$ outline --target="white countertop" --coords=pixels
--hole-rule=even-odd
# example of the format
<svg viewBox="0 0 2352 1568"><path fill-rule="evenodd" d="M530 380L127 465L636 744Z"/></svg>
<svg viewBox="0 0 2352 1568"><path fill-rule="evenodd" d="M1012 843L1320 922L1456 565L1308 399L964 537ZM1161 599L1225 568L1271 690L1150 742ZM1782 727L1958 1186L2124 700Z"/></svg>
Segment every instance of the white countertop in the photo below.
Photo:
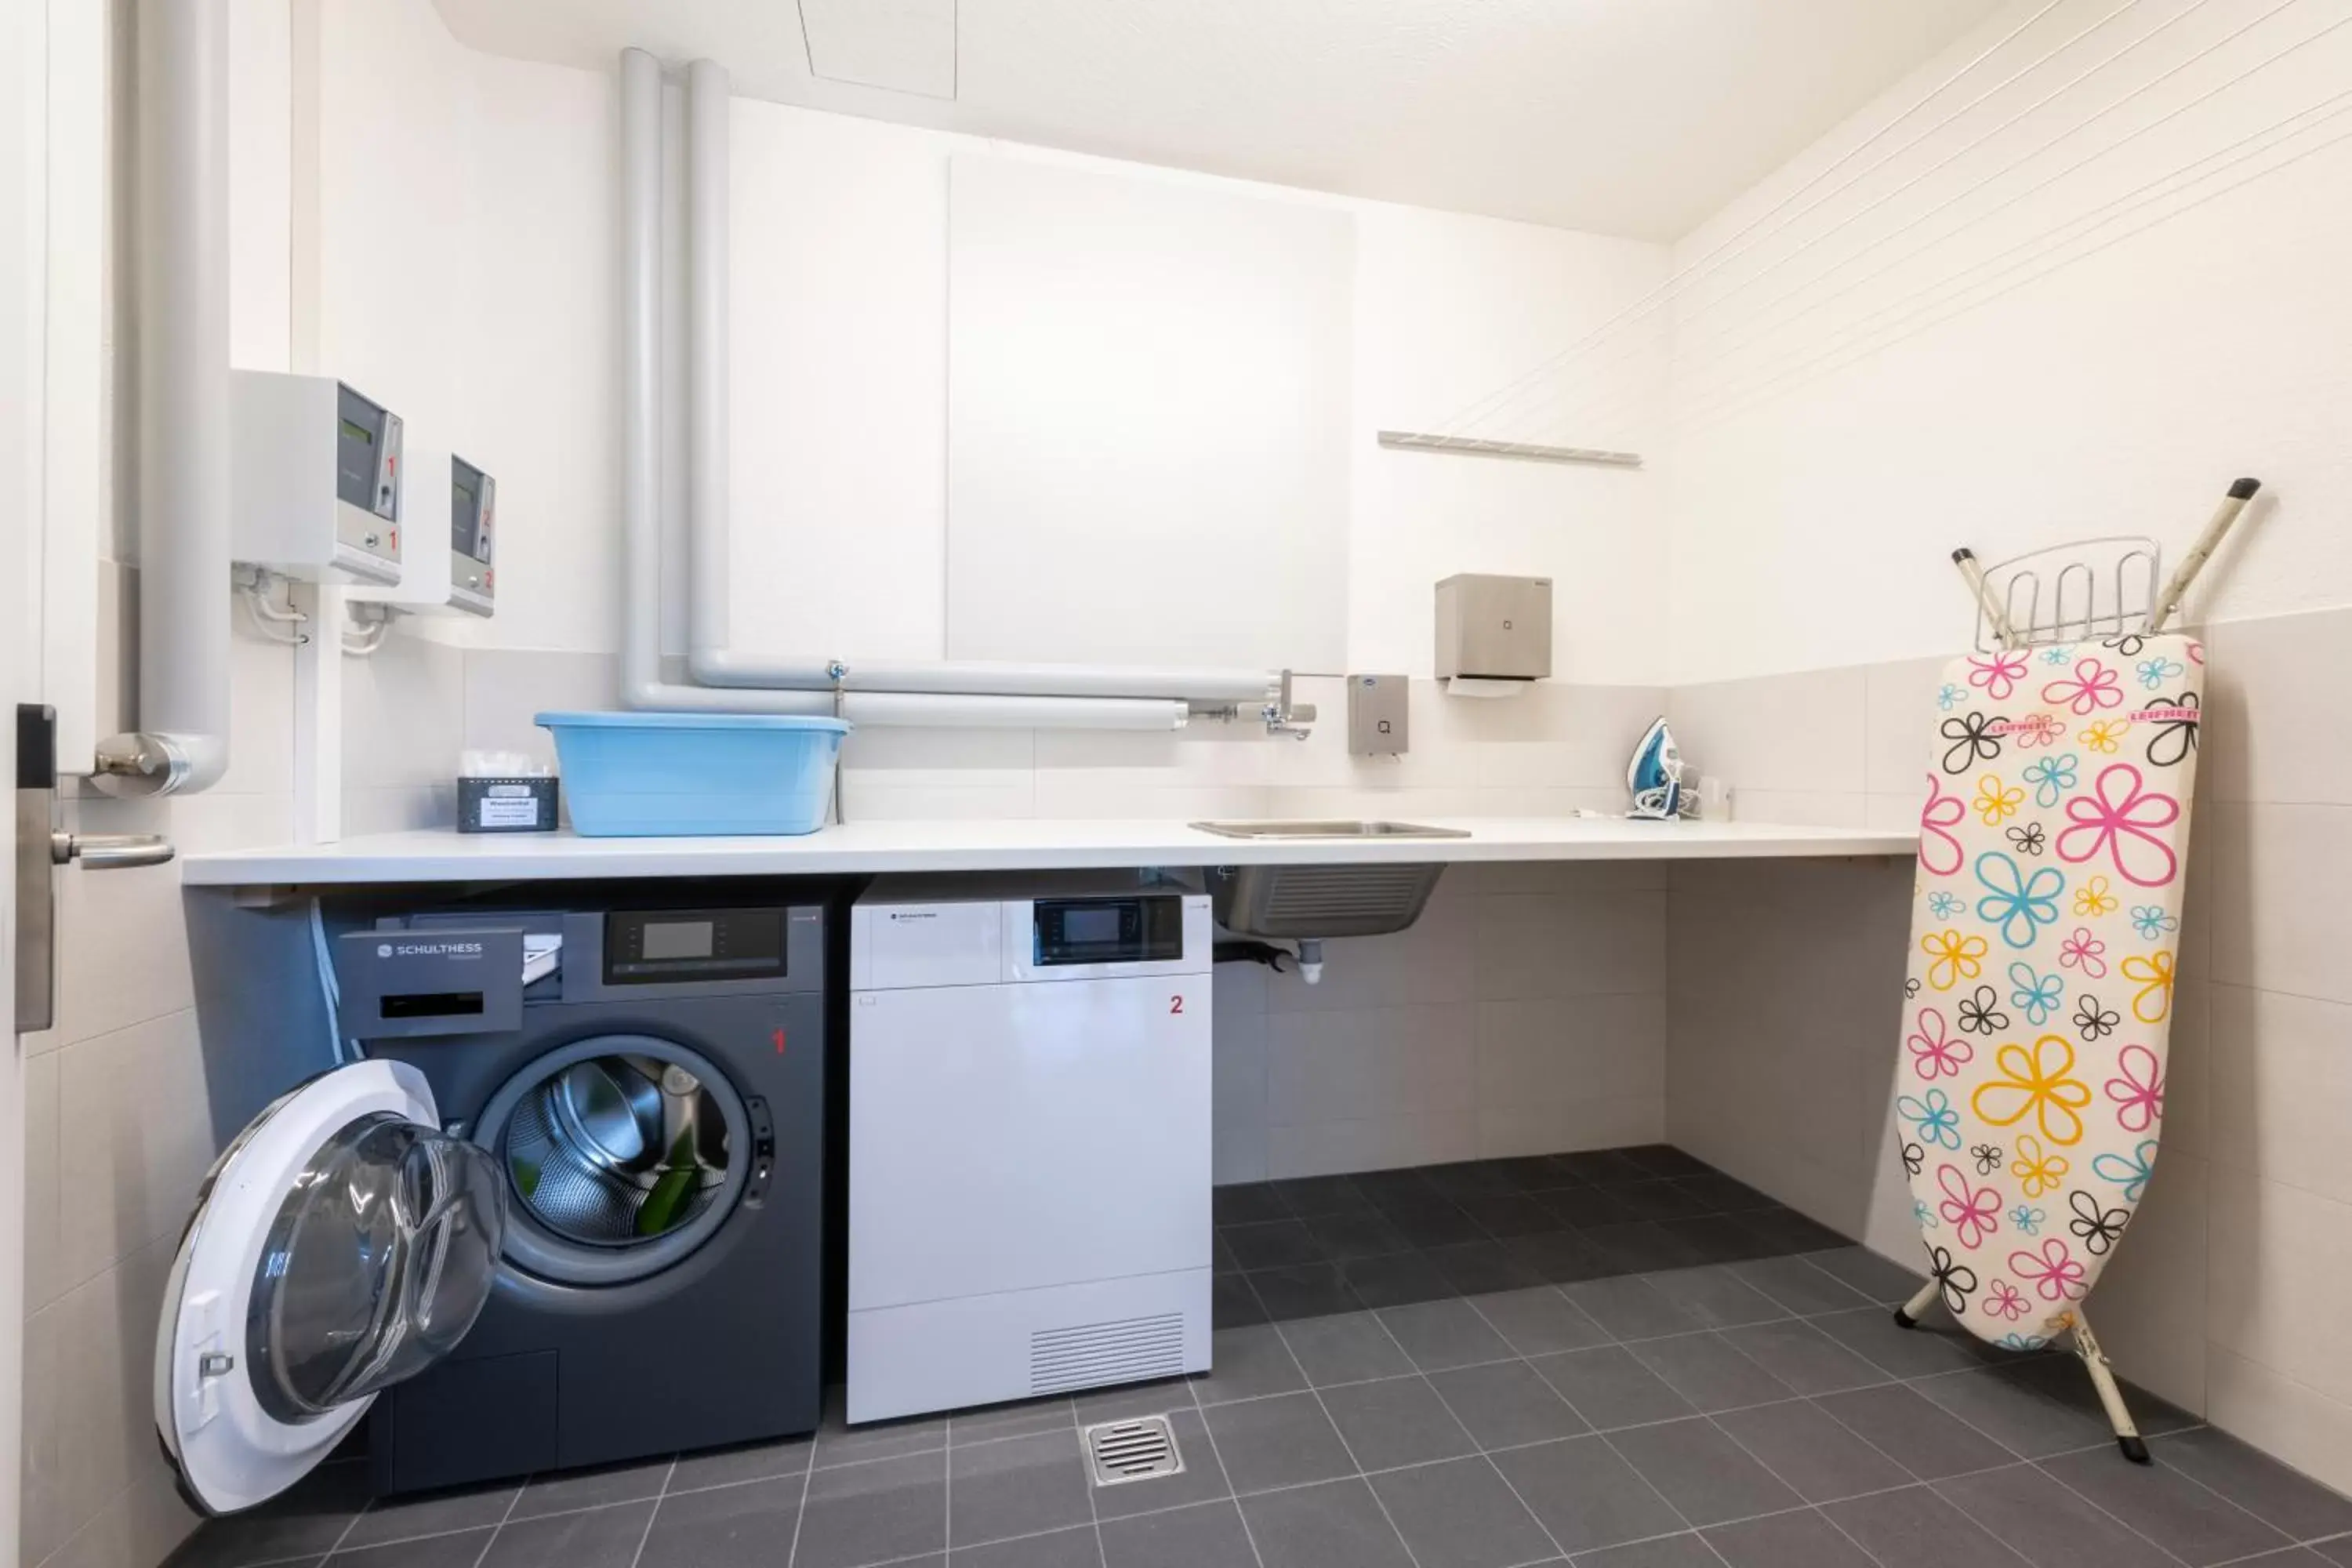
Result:
<svg viewBox="0 0 2352 1568"><path fill-rule="evenodd" d="M359 837L328 845L280 847L192 855L183 860L184 883L209 886L499 881L598 878L980 871L1214 865L1728 858L1913 855L1916 832L1783 826L1749 822L1657 824L1601 817L1511 818L1413 818L1423 825L1467 829L1471 837L1441 839L1249 840L1213 836L1171 820L880 821L832 826L804 837L586 838L570 833L463 835L449 829Z"/></svg>

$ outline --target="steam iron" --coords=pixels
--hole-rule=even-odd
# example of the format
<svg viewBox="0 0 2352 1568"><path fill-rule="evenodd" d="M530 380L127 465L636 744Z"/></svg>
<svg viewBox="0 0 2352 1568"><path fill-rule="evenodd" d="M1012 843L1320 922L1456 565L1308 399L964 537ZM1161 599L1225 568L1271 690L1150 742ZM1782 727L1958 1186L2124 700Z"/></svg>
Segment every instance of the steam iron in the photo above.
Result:
<svg viewBox="0 0 2352 1568"><path fill-rule="evenodd" d="M1681 812L1683 763L1665 717L1661 716L1653 722L1637 746L1629 763L1627 780L1633 802L1628 816L1634 820L1677 820Z"/></svg>

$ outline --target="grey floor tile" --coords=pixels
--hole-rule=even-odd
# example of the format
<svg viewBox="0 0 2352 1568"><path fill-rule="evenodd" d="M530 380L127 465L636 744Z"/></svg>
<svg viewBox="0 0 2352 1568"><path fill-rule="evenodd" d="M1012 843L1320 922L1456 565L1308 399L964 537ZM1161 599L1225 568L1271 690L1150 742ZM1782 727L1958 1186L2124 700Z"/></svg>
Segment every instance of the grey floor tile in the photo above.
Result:
<svg viewBox="0 0 2352 1568"><path fill-rule="evenodd" d="M1628 1224L1593 1226L1579 1230L1578 1235L1628 1272L1648 1273L1717 1261L1677 1237L1656 1222L1639 1221Z"/></svg>
<svg viewBox="0 0 2352 1568"><path fill-rule="evenodd" d="M1511 1568L1554 1555L1552 1542L1496 1469L1485 1459L1475 1458L1413 1468L1371 1478L1371 1484L1419 1568Z"/></svg>
<svg viewBox="0 0 2352 1568"><path fill-rule="evenodd" d="M494 1527L478 1527L442 1534L368 1546L339 1549L326 1560L334 1568L473 1568L496 1532Z"/></svg>
<svg viewBox="0 0 2352 1568"><path fill-rule="evenodd" d="M2002 1356L1995 1362L1996 1370L2020 1385L2097 1421L2103 1432L2108 1430L2096 1391L2078 1358L2066 1352L2055 1352L2029 1356ZM2117 1383L2142 1436L2151 1437L2203 1425L2200 1418L2121 1377Z"/></svg>
<svg viewBox="0 0 2352 1568"><path fill-rule="evenodd" d="M1436 1195L1423 1176L1420 1168L1407 1168L1353 1173L1349 1179L1378 1206L1385 1207L1392 1204L1424 1200Z"/></svg>
<svg viewBox="0 0 2352 1568"><path fill-rule="evenodd" d="M1791 1311L1805 1315L1860 1308L1869 1300L1868 1296L1817 1266L1809 1256L1798 1255L1756 1260L1729 1266L1733 1272Z"/></svg>
<svg viewBox="0 0 2352 1568"><path fill-rule="evenodd" d="M1675 1177L1720 1174L1714 1168L1678 1147L1665 1142L1626 1147L1619 1152L1624 1158L1642 1170L1654 1175Z"/></svg>
<svg viewBox="0 0 2352 1568"><path fill-rule="evenodd" d="M1105 1421L1195 1409L1196 1404L1192 1379L1174 1377L1080 1392L1073 1396L1076 1424L1081 1427Z"/></svg>
<svg viewBox="0 0 2352 1568"><path fill-rule="evenodd" d="M1623 1184L1612 1190L1616 1197L1639 1219L1660 1220L1690 1217L1719 1211L1711 1208L1699 1194L1687 1191L1674 1180L1658 1179Z"/></svg>
<svg viewBox="0 0 2352 1568"><path fill-rule="evenodd" d="M1672 1301L1645 1278L1627 1276L1592 1279L1562 1287L1568 1298L1617 1339L1650 1338L1696 1331L1710 1325Z"/></svg>
<svg viewBox="0 0 2352 1568"><path fill-rule="evenodd" d="M1926 1276L1907 1262L1898 1263L1860 1246L1847 1246L1804 1254L1806 1261L1828 1273L1871 1300L1890 1307L1906 1302L1925 1282Z"/></svg>
<svg viewBox="0 0 2352 1568"><path fill-rule="evenodd" d="M1778 1208L1745 1213L1738 1216L1741 1223L1770 1243L1789 1252L1809 1252L1846 1247L1854 1245L1852 1238L1792 1209Z"/></svg>
<svg viewBox="0 0 2352 1568"><path fill-rule="evenodd" d="M1704 1215L1654 1221L1670 1238L1686 1247L1694 1263L1723 1265L1781 1255L1787 1251L1785 1245L1760 1232L1751 1222L1763 1216L1753 1214Z"/></svg>
<svg viewBox="0 0 2352 1568"><path fill-rule="evenodd" d="M1380 1211L1411 1244L1419 1247L1430 1247L1486 1238L1486 1232L1450 1200L1431 1192L1418 1195L1379 1201Z"/></svg>
<svg viewBox="0 0 2352 1568"><path fill-rule="evenodd" d="M1220 1275L1240 1271L1241 1266L1221 1236L1213 1233L1213 1271Z"/></svg>
<svg viewBox="0 0 2352 1568"><path fill-rule="evenodd" d="M1572 1436L1590 1430L1589 1426L1527 1362L1512 1361L1428 1373L1428 1381L1471 1436L1483 1449L1503 1448Z"/></svg>
<svg viewBox="0 0 2352 1568"><path fill-rule="evenodd" d="M1353 1180L1344 1174L1275 1181L1270 1185L1291 1215L1301 1218L1366 1210L1372 1206L1370 1199Z"/></svg>
<svg viewBox="0 0 2352 1568"><path fill-rule="evenodd" d="M2050 1476L2030 1465L2021 1465L1937 1482L1937 1490L2037 1568L2144 1568L2165 1560L2162 1553L2148 1542Z"/></svg>
<svg viewBox="0 0 2352 1568"><path fill-rule="evenodd" d="M1252 1270L1244 1276L1268 1319L1276 1322L1358 1310L1361 1304L1348 1284L1343 1266L1334 1263L1311 1263L1288 1267Z"/></svg>
<svg viewBox="0 0 2352 1568"><path fill-rule="evenodd" d="M1243 1499L1240 1505L1264 1568L1411 1568L1412 1559L1367 1483L1359 1478Z"/></svg>
<svg viewBox="0 0 2352 1568"><path fill-rule="evenodd" d="M635 1568L763 1568L785 1560L791 1552L804 1487L803 1478L795 1476L664 1496L656 1509Z"/></svg>
<svg viewBox="0 0 2352 1568"><path fill-rule="evenodd" d="M630 1568L638 1562L639 1550L656 1505L651 1500L587 1509L583 1510L510 1521L498 1531L477 1568Z"/></svg>
<svg viewBox="0 0 2352 1568"><path fill-rule="evenodd" d="M1072 1401L1066 1394L1053 1397L952 1412L948 1418L948 1439L950 1447L1076 1428Z"/></svg>
<svg viewBox="0 0 2352 1568"><path fill-rule="evenodd" d="M1213 1329L1220 1330L1262 1324L1269 1321L1266 1312L1245 1275L1239 1273L1213 1275L1212 1316Z"/></svg>
<svg viewBox="0 0 2352 1568"><path fill-rule="evenodd" d="M2018 1568L2023 1560L1929 1487L1923 1485L1823 1505L1822 1511L1882 1563L1906 1568Z"/></svg>
<svg viewBox="0 0 2352 1568"><path fill-rule="evenodd" d="M1874 1561L1824 1515L1810 1509L1710 1528L1702 1533L1729 1568L1878 1568Z"/></svg>
<svg viewBox="0 0 2352 1568"><path fill-rule="evenodd" d="M1728 1176L1713 1174L1678 1178L1676 1184L1705 1205L1708 1212L1729 1213L1779 1206L1768 1195Z"/></svg>
<svg viewBox="0 0 2352 1568"><path fill-rule="evenodd" d="M1323 1251L1301 1220L1289 1219L1220 1227L1219 1236L1244 1270L1324 1261Z"/></svg>
<svg viewBox="0 0 2352 1568"><path fill-rule="evenodd" d="M1434 1391L1420 1375L1323 1389L1321 1395L1326 1410L1360 1470L1372 1471L1469 1455L1476 1451L1473 1441Z"/></svg>
<svg viewBox="0 0 2352 1568"><path fill-rule="evenodd" d="M1236 1506L1229 1500L1166 1510L1137 1518L1104 1521L1099 1531L1107 1568L1257 1568L1257 1559Z"/></svg>
<svg viewBox="0 0 2352 1568"><path fill-rule="evenodd" d="M1907 1385L1892 1384L1819 1396L1816 1402L1839 1421L1923 1479L1930 1480L2005 1464L2013 1458L2006 1448L1926 1400Z"/></svg>
<svg viewBox="0 0 2352 1568"><path fill-rule="evenodd" d="M1290 1212L1269 1183L1255 1183L1218 1186L1213 1190L1213 1218L1217 1226L1249 1223L1273 1221L1291 1217Z"/></svg>
<svg viewBox="0 0 2352 1568"><path fill-rule="evenodd" d="M942 1449L945 1445L947 1421L942 1415L876 1422L850 1427L845 1421L845 1390L837 1385L828 1390L824 1421L815 1437L813 1459L816 1468L882 1458L899 1458Z"/></svg>
<svg viewBox="0 0 2352 1568"><path fill-rule="evenodd" d="M1353 1259L1339 1266L1358 1305L1376 1309L1452 1298L1459 1294L1423 1252L1417 1251L1381 1257Z"/></svg>
<svg viewBox="0 0 2352 1568"><path fill-rule="evenodd" d="M1595 1552L1579 1553L1573 1558L1574 1568L1722 1568L1721 1560L1696 1531L1686 1531Z"/></svg>
<svg viewBox="0 0 2352 1568"><path fill-rule="evenodd" d="M1409 1249L1412 1244L1378 1210L1368 1208L1311 1216L1303 1222L1326 1258L1337 1260L1389 1254Z"/></svg>
<svg viewBox="0 0 2352 1568"><path fill-rule="evenodd" d="M1887 1310L1873 1309L1823 1315L1808 1320L1850 1350L1896 1377L1916 1377L1986 1364L2000 1354L1944 1319L1940 1325L1933 1319L1909 1331L1895 1324Z"/></svg>
<svg viewBox="0 0 2352 1568"><path fill-rule="evenodd" d="M1700 1412L1714 1412L1790 1398L1794 1392L1715 1332L1705 1332L1638 1342L1625 1348Z"/></svg>
<svg viewBox="0 0 2352 1568"><path fill-rule="evenodd" d="M2352 1534L2313 1542L2311 1550L2328 1562L2352 1568Z"/></svg>
<svg viewBox="0 0 2352 1568"><path fill-rule="evenodd" d="M1540 1195L1542 1203L1562 1223L1575 1228L1629 1223L1640 1218L1616 1195L1613 1189L1583 1187L1548 1192Z"/></svg>
<svg viewBox="0 0 2352 1568"><path fill-rule="evenodd" d="M1695 1526L1728 1521L1801 1504L1801 1498L1720 1428L1707 1420L1696 1418L1622 1430L1609 1438L1622 1456Z"/></svg>
<svg viewBox="0 0 2352 1568"><path fill-rule="evenodd" d="M1356 1468L1316 1396L1311 1394L1297 1394L1212 1406L1204 1412L1208 1428L1234 1491L1241 1494L1332 1479L1355 1473Z"/></svg>
<svg viewBox="0 0 2352 1568"><path fill-rule="evenodd" d="M1171 1429L1185 1468L1178 1474L1092 1489L1097 1518L1106 1520L1227 1498L1233 1495L1214 1444L1209 1440L1205 1424L1198 1411L1180 1410L1170 1414Z"/></svg>
<svg viewBox="0 0 2352 1568"><path fill-rule="evenodd" d="M1612 1336L1555 1287L1544 1286L1472 1297L1469 1303L1521 1355L1544 1354L1608 1343Z"/></svg>
<svg viewBox="0 0 2352 1568"><path fill-rule="evenodd" d="M1090 1486L1074 1429L951 1449L948 1457L950 1548L1055 1530L1093 1521Z"/></svg>
<svg viewBox="0 0 2352 1568"><path fill-rule="evenodd" d="M1706 1327L1726 1328L1784 1319L1790 1315L1788 1309L1741 1278L1728 1265L1712 1265L1688 1269L1672 1270L1648 1276L1648 1283L1672 1304Z"/></svg>
<svg viewBox="0 0 2352 1568"><path fill-rule="evenodd" d="M1808 1321L1797 1320L1724 1330L1723 1338L1800 1394L1822 1394L1886 1382L1887 1373L1836 1342Z"/></svg>
<svg viewBox="0 0 2352 1568"><path fill-rule="evenodd" d="M1581 1184L1556 1156L1541 1155L1501 1159L1495 1164L1518 1184L1519 1190L1531 1193L1548 1192Z"/></svg>
<svg viewBox="0 0 2352 1568"><path fill-rule="evenodd" d="M2245 1559L2232 1564L2231 1568L2326 1568L2334 1561L2310 1547L2294 1547Z"/></svg>
<svg viewBox="0 0 2352 1568"><path fill-rule="evenodd" d="M1808 1400L1795 1400L1717 1415L1717 1423L1809 1502L1818 1503L1906 1485L1914 1479L1906 1469Z"/></svg>
<svg viewBox="0 0 2352 1568"><path fill-rule="evenodd" d="M341 1545L352 1549L499 1523L504 1519L520 1489L516 1484L506 1484L489 1488L419 1494L378 1500L353 1521Z"/></svg>
<svg viewBox="0 0 2352 1568"><path fill-rule="evenodd" d="M2352 1500L2221 1432L2207 1427L2151 1439L2151 1448L2160 1463L2179 1469L2296 1540L2310 1541L2352 1529Z"/></svg>
<svg viewBox="0 0 2352 1568"><path fill-rule="evenodd" d="M581 1509L653 1499L662 1494L673 1465L667 1456L656 1462L588 1468L533 1477L525 1486L506 1518L512 1521Z"/></svg>
<svg viewBox="0 0 2352 1568"><path fill-rule="evenodd" d="M807 1469L814 1446L810 1438L803 1436L771 1443L758 1443L679 1455L671 1474L667 1489L677 1491L801 1474Z"/></svg>
<svg viewBox="0 0 2352 1568"><path fill-rule="evenodd" d="M1212 1339L1212 1368L1192 1379L1192 1394L1202 1405L1299 1390L1307 1385L1279 1330L1268 1324L1242 1329L1215 1331Z"/></svg>
<svg viewBox="0 0 2352 1568"><path fill-rule="evenodd" d="M243 1564L322 1554L334 1546L369 1500L368 1466L363 1462L339 1462L323 1466L289 1492L257 1509L231 1517L206 1521L171 1558L171 1568L239 1568Z"/></svg>
<svg viewBox="0 0 2352 1568"><path fill-rule="evenodd" d="M2293 1544L2287 1536L2181 1472L2163 1465L2142 1466L2129 1462L2110 1445L2042 1461L2042 1468L2195 1568Z"/></svg>
<svg viewBox="0 0 2352 1568"><path fill-rule="evenodd" d="M1101 1568L1103 1558L1096 1529L1090 1524L1013 1540L953 1549L948 1556L947 1568Z"/></svg>
<svg viewBox="0 0 2352 1568"><path fill-rule="evenodd" d="M2038 1393L1991 1367L1914 1380L1909 1385L1927 1399L2024 1458L2039 1458L2112 1440L2112 1431L2103 1416L2066 1406ZM2076 1375L2088 1378L2077 1366Z"/></svg>
<svg viewBox="0 0 2352 1568"><path fill-rule="evenodd" d="M1554 1156L1565 1169L1580 1180L1595 1184L1603 1185L1646 1179L1657 1173L1638 1163L1622 1152L1615 1150L1594 1150L1568 1152Z"/></svg>
<svg viewBox="0 0 2352 1568"><path fill-rule="evenodd" d="M1591 1426L1604 1429L1693 1415L1693 1406L1622 1347L1611 1346L1531 1359L1529 1363Z"/></svg>
<svg viewBox="0 0 2352 1568"><path fill-rule="evenodd" d="M1387 1309L1379 1314L1381 1321L1418 1368L1427 1371L1510 1358L1516 1353L1469 1302L1456 1299Z"/></svg>
<svg viewBox="0 0 2352 1568"><path fill-rule="evenodd" d="M1311 1384L1327 1385L1402 1375L1413 1370L1412 1364L1376 1315L1370 1312L1355 1312L1304 1320L1285 1324L1281 1330L1293 1355Z"/></svg>
<svg viewBox="0 0 2352 1568"><path fill-rule="evenodd" d="M1524 1262L1502 1241L1488 1240L1457 1244L1430 1250L1427 1256L1448 1283L1461 1295L1473 1295L1520 1289L1546 1283L1535 1268Z"/></svg>
<svg viewBox="0 0 2352 1568"><path fill-rule="evenodd" d="M1565 1231L1513 1237L1502 1244L1515 1258L1546 1282L1558 1286L1622 1274L1622 1267L1577 1232Z"/></svg>
<svg viewBox="0 0 2352 1568"><path fill-rule="evenodd" d="M1562 1229L1562 1222L1538 1198L1521 1193L1499 1194L1475 1194L1456 1199L1458 1205L1491 1237L1501 1237Z"/></svg>
<svg viewBox="0 0 2352 1568"><path fill-rule="evenodd" d="M809 1478L793 1568L846 1568L943 1550L947 1522L946 1453L944 1448L927 1454L816 1469Z"/></svg>
<svg viewBox="0 0 2352 1568"><path fill-rule="evenodd" d="M1423 1167L1423 1176L1433 1190L1458 1202L1466 1197L1515 1194L1520 1190L1516 1177L1499 1162L1472 1161Z"/></svg>
<svg viewBox="0 0 2352 1568"><path fill-rule="evenodd" d="M1513 1449L1491 1456L1491 1459L1561 1548L1572 1553L1675 1532L1686 1523L1601 1437L1586 1436Z"/></svg>

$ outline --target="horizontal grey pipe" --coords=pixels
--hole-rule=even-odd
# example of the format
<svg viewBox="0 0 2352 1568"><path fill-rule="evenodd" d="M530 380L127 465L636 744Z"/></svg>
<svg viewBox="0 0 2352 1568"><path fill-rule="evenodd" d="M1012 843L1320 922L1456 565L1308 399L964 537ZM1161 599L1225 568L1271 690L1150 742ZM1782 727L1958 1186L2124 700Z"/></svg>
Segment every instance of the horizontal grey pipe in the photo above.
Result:
<svg viewBox="0 0 2352 1568"><path fill-rule="evenodd" d="M702 685L733 689L831 689L839 666L839 684L846 690L919 692L930 694L1086 698L1154 698L1220 703L1260 703L1269 699L1279 679L1256 670L1202 670L975 661L906 662L812 659L704 647L688 658L692 677Z"/></svg>

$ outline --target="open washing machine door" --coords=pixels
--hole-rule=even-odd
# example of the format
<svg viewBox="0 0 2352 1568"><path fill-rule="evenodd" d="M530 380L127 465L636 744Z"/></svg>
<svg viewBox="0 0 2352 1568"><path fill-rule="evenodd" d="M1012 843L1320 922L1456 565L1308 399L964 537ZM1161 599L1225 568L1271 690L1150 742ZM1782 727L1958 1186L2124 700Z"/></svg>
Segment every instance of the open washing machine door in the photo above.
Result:
<svg viewBox="0 0 2352 1568"><path fill-rule="evenodd" d="M235 1139L208 1173L173 1262L158 1327L153 1384L157 1430L189 1500L215 1515L253 1506L286 1489L327 1456L383 1389L424 1370L456 1348L488 1300L506 1223L504 1191L495 1160L463 1139L443 1132L425 1076L408 1064L369 1060L331 1071L276 1101Z"/></svg>

